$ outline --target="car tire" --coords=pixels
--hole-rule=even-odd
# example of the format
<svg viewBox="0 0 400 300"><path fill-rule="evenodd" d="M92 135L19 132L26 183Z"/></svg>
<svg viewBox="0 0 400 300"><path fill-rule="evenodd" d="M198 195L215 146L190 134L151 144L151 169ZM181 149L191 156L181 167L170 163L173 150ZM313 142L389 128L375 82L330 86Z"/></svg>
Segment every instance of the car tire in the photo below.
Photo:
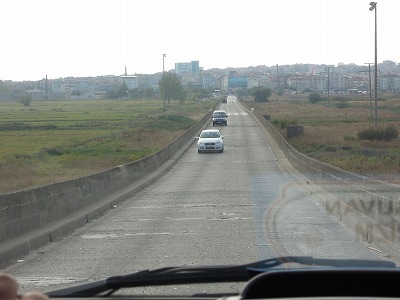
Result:
<svg viewBox="0 0 400 300"><path fill-rule="evenodd" d="M224 148L223 147L220 151L220 153L223 153L224 152Z"/></svg>

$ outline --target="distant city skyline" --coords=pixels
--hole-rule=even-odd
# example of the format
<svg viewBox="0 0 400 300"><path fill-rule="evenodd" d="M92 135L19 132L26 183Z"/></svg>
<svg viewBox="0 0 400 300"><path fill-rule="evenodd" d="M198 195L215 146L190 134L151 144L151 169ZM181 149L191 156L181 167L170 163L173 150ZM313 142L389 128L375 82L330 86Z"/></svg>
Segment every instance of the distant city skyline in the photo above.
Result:
<svg viewBox="0 0 400 300"><path fill-rule="evenodd" d="M252 0L237 2L230 0L139 0L135 1L127 0L4 0L0 1L2 37L0 52L0 80L26 81L45 78L88 77L124 74L125 65L129 74L153 74L162 71L165 53L165 70L174 69L175 63L198 60L204 69L240 68L263 65L324 64L335 66L339 63L363 65L374 60L374 14L369 9L369 0L301 0L282 0L276 1ZM377 2L378 34L378 63L385 60L400 61L400 53L397 38L399 0L386 0Z"/></svg>
<svg viewBox="0 0 400 300"><path fill-rule="evenodd" d="M310 74L318 74L328 66L332 66L328 64L319 64L307 63L305 64L295 64L275 65L267 66L263 65L255 66L245 66L233 68L233 67L220 68L212 67L209 69L204 70L200 64L200 71L207 72L216 73L226 70L233 70L241 72L248 75L253 72L252 70L256 68L261 70L270 69L270 76L276 76L276 70L277 66L280 74L293 74L291 70L301 68L306 66L308 69L307 71L298 73L298 75L303 74L303 75ZM68 76L64 77L58 76L51 78L46 75L39 79L35 80L20 80L0 79L0 81L9 82L7 81L17 82L42 81L47 79L50 80L55 80L72 78L76 79L83 78L89 78L114 77L118 78L129 77L136 75L138 76L157 75L161 76L162 71L154 73L129 73L127 67L124 67L123 71L118 74L101 74L86 76ZM352 63L346 64L340 63L333 66L334 66L332 70L342 70L342 75L349 74L353 74L348 69L360 68L354 71L354 74L360 74L360 72L368 70L368 64L363 64L359 65ZM381 71L383 75L395 74L400 76L400 62L396 62L389 60L385 60L377 64L381 66L385 66ZM183 63L181 62L174 65L180 65L191 64L187 62ZM186 74L193 74L197 72L189 72ZM175 71L175 69L165 70L166 71ZM396 72L391 72L394 68ZM181 73L180 77L186 73ZM373 69L371 69L371 73L373 73Z"/></svg>

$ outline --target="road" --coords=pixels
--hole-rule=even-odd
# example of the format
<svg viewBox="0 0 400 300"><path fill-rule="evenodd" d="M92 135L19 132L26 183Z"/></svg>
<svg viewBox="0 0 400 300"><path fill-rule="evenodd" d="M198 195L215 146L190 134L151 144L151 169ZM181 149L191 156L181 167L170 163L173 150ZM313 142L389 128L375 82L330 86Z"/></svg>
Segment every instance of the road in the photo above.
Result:
<svg viewBox="0 0 400 300"><path fill-rule="evenodd" d="M324 210L294 178L282 168L256 122L241 106L234 96L229 96L227 104L221 104L220 108L228 112L228 126L218 126L225 138L224 153L198 154L195 142L168 173L146 189L123 202L100 218L77 230L60 241L51 243L1 271L13 274L19 279L23 290L37 289L46 291L72 284L96 280L109 276L129 273L141 270L169 266L214 265L244 263L284 255L308 255L327 258L351 258L384 259L381 253L359 238L336 218L326 214ZM238 289L231 285L230 289Z"/></svg>

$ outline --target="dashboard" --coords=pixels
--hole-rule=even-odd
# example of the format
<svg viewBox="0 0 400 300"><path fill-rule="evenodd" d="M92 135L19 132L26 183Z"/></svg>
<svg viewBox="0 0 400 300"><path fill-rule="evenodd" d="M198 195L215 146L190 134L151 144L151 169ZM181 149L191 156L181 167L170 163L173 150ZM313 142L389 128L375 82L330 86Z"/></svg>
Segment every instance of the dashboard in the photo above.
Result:
<svg viewBox="0 0 400 300"><path fill-rule="evenodd" d="M125 296L112 295L107 299L192 299L234 300L257 299L279 299L318 300L330 300L334 299L347 300L362 300L400 299L400 271L395 268L370 268L322 269L316 268L314 269L285 269L277 271L270 271L256 275L250 279L241 292L237 295L214 295L176 296L145 296L141 295ZM87 298L83 297L73 298L74 299L89 299L96 300L105 298L96 296ZM61 297L53 299L72 299L67 297Z"/></svg>

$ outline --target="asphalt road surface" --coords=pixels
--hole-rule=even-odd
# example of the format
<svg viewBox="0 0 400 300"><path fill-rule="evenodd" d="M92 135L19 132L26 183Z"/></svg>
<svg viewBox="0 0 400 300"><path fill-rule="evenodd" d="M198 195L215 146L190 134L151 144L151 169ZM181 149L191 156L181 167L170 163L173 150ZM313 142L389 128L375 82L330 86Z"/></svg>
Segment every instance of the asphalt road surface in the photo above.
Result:
<svg viewBox="0 0 400 300"><path fill-rule="evenodd" d="M109 276L129 273L141 270L170 266L184 266L238 264L284 255L306 255L325 258L348 258L385 259L381 253L362 240L334 217L326 214L324 210L293 177L282 168L256 122L241 106L234 96L229 96L226 104L221 104L220 109L225 109L229 115L227 126L216 126L225 137L224 153L198 154L195 142L168 173L146 189L123 202L100 218L77 230L60 241L52 243L25 257L21 257L20 261L2 270L17 276L23 291L34 289L48 291L69 285L101 279ZM191 290L186 287L173 287L170 291L183 292ZM235 290L238 286L229 284L228 289ZM207 290L207 286L202 286L202 290Z"/></svg>

